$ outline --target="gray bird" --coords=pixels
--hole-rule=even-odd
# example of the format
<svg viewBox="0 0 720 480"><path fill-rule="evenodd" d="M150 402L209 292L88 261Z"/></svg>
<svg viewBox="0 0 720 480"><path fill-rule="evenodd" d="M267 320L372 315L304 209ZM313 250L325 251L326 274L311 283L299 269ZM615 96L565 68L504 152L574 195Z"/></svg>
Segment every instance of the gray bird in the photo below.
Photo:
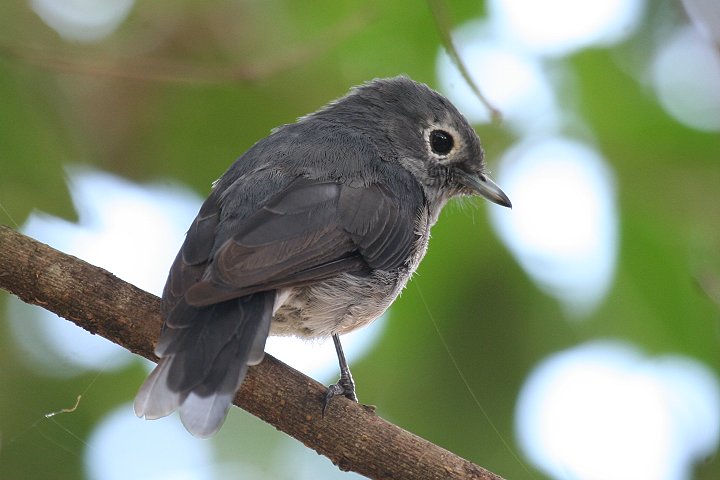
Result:
<svg viewBox="0 0 720 480"><path fill-rule="evenodd" d="M510 207L510 200L486 175L482 148L476 132L446 98L424 85L402 76L368 82L297 122L277 128L242 155L215 184L196 217L173 264L162 296L163 327L155 352L161 360L139 390L134 405L137 416L153 420L179 409L182 422L194 436L209 437L219 429L250 365L262 362L267 335L294 335L304 338L333 337L341 369L341 380L327 390L323 410L333 396L342 395L357 401L353 382L338 337L375 320L392 304L426 253L431 228L444 205L455 196L480 195L497 204Z"/></svg>

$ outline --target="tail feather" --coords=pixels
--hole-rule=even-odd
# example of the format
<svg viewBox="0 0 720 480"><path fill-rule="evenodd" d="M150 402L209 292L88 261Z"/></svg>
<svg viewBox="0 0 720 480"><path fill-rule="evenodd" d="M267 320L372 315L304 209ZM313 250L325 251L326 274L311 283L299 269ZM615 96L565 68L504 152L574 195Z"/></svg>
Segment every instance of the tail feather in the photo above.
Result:
<svg viewBox="0 0 720 480"><path fill-rule="evenodd" d="M183 424L193 435L204 438L214 434L222 425L234 396L245 376L249 365L259 363L263 358L265 341L269 331L275 292L263 292L201 308L188 307L173 310L171 314L181 314L193 317L191 321L186 318L165 324L156 351L161 360L142 386L135 399L135 411L138 416L153 419L165 416L179 409ZM179 329L169 325L183 325Z"/></svg>
<svg viewBox="0 0 720 480"><path fill-rule="evenodd" d="M174 392L167 389L167 377L172 361L172 357L168 357L160 360L157 366L151 373L141 387L134 401L134 408L135 414L139 417L144 417L148 419L156 419L166 416L171 413L179 407L181 403L181 396L180 392Z"/></svg>
<svg viewBox="0 0 720 480"><path fill-rule="evenodd" d="M218 431L226 417L235 394L247 372L248 366L244 363L239 370L228 376L218 390L207 395L202 395L194 392L190 393L180 408L180 417L185 428L197 437L204 438L211 436Z"/></svg>
<svg viewBox="0 0 720 480"><path fill-rule="evenodd" d="M219 393L204 397L191 393L187 398L180 408L180 418L186 429L196 437L201 438L208 438L215 434L220 428L224 422L235 394L233 393Z"/></svg>

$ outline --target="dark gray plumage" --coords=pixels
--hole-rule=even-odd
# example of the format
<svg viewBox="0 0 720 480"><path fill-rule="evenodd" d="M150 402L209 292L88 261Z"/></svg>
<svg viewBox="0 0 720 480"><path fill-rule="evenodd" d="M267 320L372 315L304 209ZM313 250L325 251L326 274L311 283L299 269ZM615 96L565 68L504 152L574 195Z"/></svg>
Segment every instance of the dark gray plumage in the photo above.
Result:
<svg viewBox="0 0 720 480"><path fill-rule="evenodd" d="M445 203L454 196L479 194L498 204L510 206L508 198L484 175L483 151L475 131L447 99L432 90L403 76L369 82L312 114L277 129L243 154L217 182L191 227L171 269L163 294L162 307L165 322L155 353L162 359L139 391L135 403L136 414L153 420L179 409L184 426L197 437L208 437L218 430L249 366L262 361L267 334L321 337L343 334L377 319L395 299L425 254L430 230ZM330 392L354 397L354 388L343 372L342 385Z"/></svg>

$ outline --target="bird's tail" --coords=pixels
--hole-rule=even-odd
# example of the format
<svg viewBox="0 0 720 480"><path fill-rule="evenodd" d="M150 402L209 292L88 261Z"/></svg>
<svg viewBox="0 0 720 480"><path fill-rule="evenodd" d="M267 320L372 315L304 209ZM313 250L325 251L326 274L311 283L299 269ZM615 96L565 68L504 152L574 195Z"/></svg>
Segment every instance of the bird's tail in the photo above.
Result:
<svg viewBox="0 0 720 480"><path fill-rule="evenodd" d="M179 409L182 422L189 432L198 437L205 438L214 434L223 423L235 394L243 380L249 366L259 363L263 359L265 342L269 332L275 293L271 291L259 293L200 308L188 306L183 299L168 315L155 352L161 360L141 387L134 402L136 416L152 419L163 417Z"/></svg>

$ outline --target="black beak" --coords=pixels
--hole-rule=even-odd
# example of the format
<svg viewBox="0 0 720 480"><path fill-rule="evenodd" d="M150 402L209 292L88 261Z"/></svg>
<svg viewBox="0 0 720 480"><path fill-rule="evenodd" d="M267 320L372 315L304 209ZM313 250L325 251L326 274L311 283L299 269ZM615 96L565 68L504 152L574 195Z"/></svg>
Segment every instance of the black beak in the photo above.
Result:
<svg viewBox="0 0 720 480"><path fill-rule="evenodd" d="M497 184L494 183L490 178L483 174L476 175L461 171L458 171L460 183L469 188L475 193L482 196L488 200L494 203L505 207L512 208L512 203L508 197Z"/></svg>

